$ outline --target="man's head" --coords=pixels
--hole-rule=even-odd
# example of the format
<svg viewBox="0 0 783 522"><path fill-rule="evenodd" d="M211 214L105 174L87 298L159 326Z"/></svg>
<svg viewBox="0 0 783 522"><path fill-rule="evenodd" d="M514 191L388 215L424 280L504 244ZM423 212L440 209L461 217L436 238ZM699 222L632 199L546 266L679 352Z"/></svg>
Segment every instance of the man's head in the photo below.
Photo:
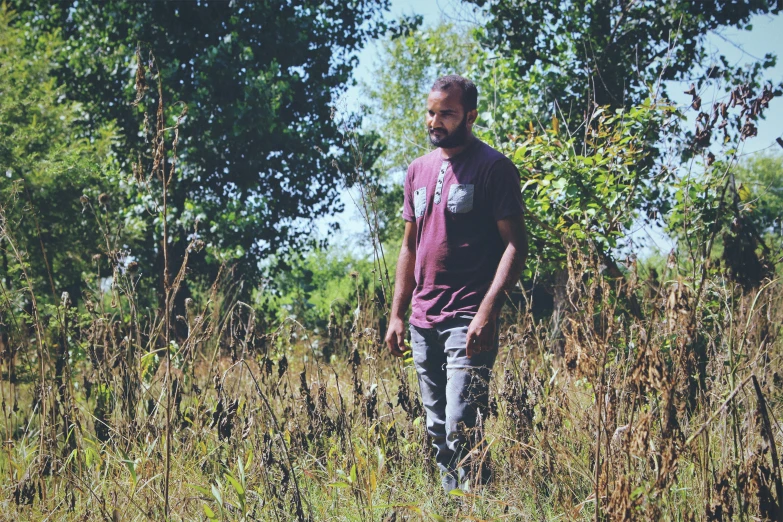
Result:
<svg viewBox="0 0 783 522"><path fill-rule="evenodd" d="M449 75L437 79L433 85L427 100L427 113L426 120L430 141L434 146L449 149L459 147L467 142L472 133L472 127L477 117L477 90L475 84L466 78L456 75Z"/></svg>

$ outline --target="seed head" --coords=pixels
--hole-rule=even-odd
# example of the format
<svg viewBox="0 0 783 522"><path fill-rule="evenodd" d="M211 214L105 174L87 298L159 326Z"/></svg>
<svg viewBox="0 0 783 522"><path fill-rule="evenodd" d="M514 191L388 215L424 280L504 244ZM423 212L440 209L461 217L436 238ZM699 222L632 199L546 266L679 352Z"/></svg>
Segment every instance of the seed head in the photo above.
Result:
<svg viewBox="0 0 783 522"><path fill-rule="evenodd" d="M200 252L204 247L205 246L205 242L204 241L200 239L196 239L192 244L191 246L191 250L196 252Z"/></svg>

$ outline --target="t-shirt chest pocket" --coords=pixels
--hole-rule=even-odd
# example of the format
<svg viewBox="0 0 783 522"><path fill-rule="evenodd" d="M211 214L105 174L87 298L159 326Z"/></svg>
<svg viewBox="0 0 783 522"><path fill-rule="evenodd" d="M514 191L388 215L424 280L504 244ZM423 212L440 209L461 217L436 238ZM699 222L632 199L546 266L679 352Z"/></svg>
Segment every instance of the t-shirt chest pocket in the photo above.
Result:
<svg viewBox="0 0 783 522"><path fill-rule="evenodd" d="M457 214L466 213L470 212L473 208L474 204L474 184L452 184L449 188L447 203L447 208L449 212Z"/></svg>
<svg viewBox="0 0 783 522"><path fill-rule="evenodd" d="M415 216L417 219L423 216L426 210L427 201L426 194L426 187L422 187L415 190L414 193L414 206Z"/></svg>

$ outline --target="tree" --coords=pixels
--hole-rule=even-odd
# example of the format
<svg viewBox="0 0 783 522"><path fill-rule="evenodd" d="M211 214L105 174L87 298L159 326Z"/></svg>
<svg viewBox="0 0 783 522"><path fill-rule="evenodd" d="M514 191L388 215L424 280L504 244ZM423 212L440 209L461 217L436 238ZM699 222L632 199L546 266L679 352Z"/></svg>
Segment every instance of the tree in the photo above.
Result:
<svg viewBox="0 0 783 522"><path fill-rule="evenodd" d="M60 80L73 88L68 98L83 103L89 117L83 122L82 135L92 137L101 122L116 120L123 139L125 173L145 144L139 110L132 106L134 52L139 44L147 67L149 52L155 55L154 73L159 73L171 123L185 105L188 113L180 130L178 169L170 188L171 263L178 264L193 233L206 242L207 249L192 258L194 273L212 277L223 260L236 263L250 287L261 275L259 261L277 251L302 248L307 242L312 221L338 210L339 164L346 162L346 148L330 112L333 101L350 80L357 49L384 28L380 15L388 6L388 0L369 0L313 2L174 1L148 2L117 0L106 3L40 0L16 3L26 9L19 23L28 22L38 30L60 30L65 44L56 56ZM141 266L162 274L161 222L147 228L132 246ZM136 216L146 213L145 194L130 192ZM153 115L158 93L142 98L140 106Z"/></svg>
<svg viewBox="0 0 783 522"><path fill-rule="evenodd" d="M732 68L722 55L719 64L709 63L705 37L712 31L725 27L750 28L749 21L752 15L780 13L780 3L766 0L739 2L724 0L672 2L622 0L560 0L545 2L510 0L467 0L486 9L489 16L483 40L488 47L497 50L512 60L519 78L538 83L544 88L539 103L539 111L553 114L551 107L554 102L570 121L580 121L592 112L593 106L607 106L613 109L638 105L654 91L666 97L665 81L695 78L698 89L709 79L721 78L731 85L743 72ZM774 66L775 56L768 54L762 62L762 69Z"/></svg>
<svg viewBox="0 0 783 522"><path fill-rule="evenodd" d="M101 231L92 211L84 212L91 203L100 214L99 195L112 186L108 174L115 170L112 149L117 130L109 121L94 129L92 139L77 135L80 124L87 116L79 103L67 100L68 89L55 79L52 63L64 43L57 33L36 32L14 23L15 13L2 4L0 8L0 143L0 261L6 289L25 284L18 279L19 261L23 261L36 291L57 300L64 289L75 296L81 294L82 273L96 268L90 265L91 255L99 252L102 239Z"/></svg>
<svg viewBox="0 0 783 522"><path fill-rule="evenodd" d="M391 34L381 42L379 57L371 73L372 83L363 84L364 93L369 101L368 107L370 114L368 121L369 127L381 134L386 148L379 161L379 166L392 171L405 170L414 158L431 151L424 122L427 95L435 79L446 74L466 74L476 63L481 50L469 29L448 23L442 23L432 27L423 27L413 23L404 34Z"/></svg>
<svg viewBox="0 0 783 522"><path fill-rule="evenodd" d="M776 91L767 87L755 98L764 69L775 63L772 55L746 69L724 67L719 71L707 63L704 40L708 32L720 26L743 24L752 13L778 12L768 5L734 6L703 20L686 7L648 2L623 4L618 11L606 2L546 3L501 1L473 3L487 6L488 26L472 34L486 47L476 51L468 74L479 87L479 120L476 131L481 138L513 157L522 176L531 234L530 269L538 271L538 280L550 285L565 266L564 240L597 254L613 278L621 278L624 272L614 256L625 244L631 226L639 220L660 220L673 205L668 199L681 188L673 185L673 170L657 162L663 149L672 149L661 137L671 138L676 147L683 144L689 153L701 151L709 162L704 137L731 123L738 129L726 148L751 135L752 126ZM656 85L657 80L678 79L693 71L705 81L717 80L743 98L711 115L707 107L698 116L701 128L681 140L677 113L665 100L665 85ZM418 71L427 70L428 53L412 54L417 61L406 62L392 55L378 67L378 77L399 63L407 68L395 71L394 78L417 78ZM684 19L680 32L669 48L667 31L673 27L666 17L681 12ZM400 81L393 79L376 90L401 93ZM643 71L635 71L636 52L646 63ZM403 41L414 51L423 44L408 44L417 36L416 32ZM392 124L388 122L380 135L396 135ZM698 93L694 90L693 108L699 110ZM607 24L618 29L616 34L602 29ZM417 96L423 101L427 92L423 88ZM555 290L555 308L561 307Z"/></svg>
<svg viewBox="0 0 783 522"><path fill-rule="evenodd" d="M779 240L783 235L783 223L780 219L783 215L783 176L783 155L776 153L759 153L748 157L735 168L735 176L740 185L739 194L744 203L748 206L754 219L756 228L761 233L765 233Z"/></svg>
<svg viewBox="0 0 783 522"><path fill-rule="evenodd" d="M701 2L676 2L587 0L543 2L504 0L469 0L486 11L487 21L479 37L490 53L498 53L492 73L510 79L524 98L527 111L504 110L491 126L495 145L514 152L515 157L526 157L518 148L532 149L524 135L559 127L564 128L572 151L561 150L563 157L599 155L611 161L605 151L594 149L591 143L600 129L604 117L622 113L626 119L666 101L667 81L693 79L692 108L698 112L696 130L681 133L676 118L652 119L642 131L646 139L627 152L635 157L628 183L612 187L606 195L607 209L616 210L612 203L631 187L633 196L623 208L627 215L618 221L613 212L601 211L591 218L596 227L607 232L636 215L658 222L672 207L671 195L677 192L665 165L655 164L664 150L687 157L702 152L706 163L715 160L708 149L712 135L723 129L726 156L731 156L731 146L753 135L755 123L772 97L780 94L780 88L761 86L764 70L776 64L774 54L748 66L732 67L722 55L715 64L707 54L707 35L726 26L750 29L750 16L781 11L778 3L763 1L740 3L725 1ZM562 195L561 208L582 208L596 197L596 188L585 179L581 186L572 186ZM730 102L703 107L699 93L709 82L732 94ZM557 163L534 157L529 158L545 170L559 168ZM533 215L552 228L562 216ZM747 110L727 118L731 108L747 106ZM500 103L520 98L507 90ZM618 155L633 136L626 136L615 151ZM561 172L552 172L552 181L565 178ZM749 103L762 90L753 107ZM616 229L613 234L622 234L628 230ZM605 248L613 242L599 241ZM621 129L626 126L625 120L618 122ZM537 203L528 199L532 209ZM596 240L594 232L586 236ZM681 149L673 152L671 144ZM484 67L484 76L491 70Z"/></svg>

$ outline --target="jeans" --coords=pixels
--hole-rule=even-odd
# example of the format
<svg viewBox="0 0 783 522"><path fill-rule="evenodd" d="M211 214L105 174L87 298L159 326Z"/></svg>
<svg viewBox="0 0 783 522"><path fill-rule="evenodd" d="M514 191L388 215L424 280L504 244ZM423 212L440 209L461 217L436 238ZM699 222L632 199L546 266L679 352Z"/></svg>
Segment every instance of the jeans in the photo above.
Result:
<svg viewBox="0 0 783 522"><path fill-rule="evenodd" d="M484 453L483 431L476 421L486 418L489 397L488 388L492 368L497 355L497 340L493 351L482 352L470 358L466 356L466 339L471 317L447 320L430 329L411 326L411 345L423 402L427 417L427 429L436 451L435 459L441 474L442 486L446 492L459 488L469 489L471 482L485 482L489 479Z"/></svg>

